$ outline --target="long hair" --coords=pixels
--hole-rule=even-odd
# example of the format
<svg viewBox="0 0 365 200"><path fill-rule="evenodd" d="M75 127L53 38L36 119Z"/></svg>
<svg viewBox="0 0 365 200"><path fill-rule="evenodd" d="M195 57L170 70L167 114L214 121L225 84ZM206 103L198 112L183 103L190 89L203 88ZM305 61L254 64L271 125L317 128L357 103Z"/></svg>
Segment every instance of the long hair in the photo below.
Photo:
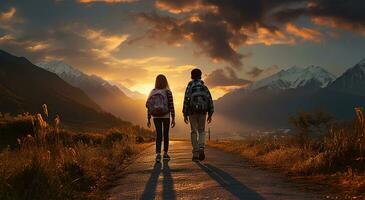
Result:
<svg viewBox="0 0 365 200"><path fill-rule="evenodd" d="M155 85L155 89L169 89L169 85L167 79L163 74L159 74L156 78Z"/></svg>

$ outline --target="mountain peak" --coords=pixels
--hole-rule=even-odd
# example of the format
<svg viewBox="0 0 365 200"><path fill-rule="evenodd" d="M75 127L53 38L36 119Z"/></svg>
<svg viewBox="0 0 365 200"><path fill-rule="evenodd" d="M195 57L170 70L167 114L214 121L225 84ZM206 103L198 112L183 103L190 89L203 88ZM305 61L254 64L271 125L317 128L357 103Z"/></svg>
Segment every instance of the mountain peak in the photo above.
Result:
<svg viewBox="0 0 365 200"><path fill-rule="evenodd" d="M293 66L285 70L281 70L281 71L273 75L258 81L254 83L250 86L249 90L254 90L262 88L276 89L280 89L282 90L307 86L311 84L316 84L317 87L323 88L327 86L327 85L335 80L335 76L328 72L321 67L312 65L305 68L299 67L297 66Z"/></svg>
<svg viewBox="0 0 365 200"><path fill-rule="evenodd" d="M365 96L365 59L361 60L361 61L351 68L347 70L335 81L331 84L329 88L332 90L335 90L347 93L354 94L362 96Z"/></svg>
<svg viewBox="0 0 365 200"><path fill-rule="evenodd" d="M48 71L52 72L56 74L65 74L74 76L79 77L85 74L60 60L55 60L53 61L45 62L41 62L36 65Z"/></svg>
<svg viewBox="0 0 365 200"><path fill-rule="evenodd" d="M357 65L365 66L365 58L361 60Z"/></svg>

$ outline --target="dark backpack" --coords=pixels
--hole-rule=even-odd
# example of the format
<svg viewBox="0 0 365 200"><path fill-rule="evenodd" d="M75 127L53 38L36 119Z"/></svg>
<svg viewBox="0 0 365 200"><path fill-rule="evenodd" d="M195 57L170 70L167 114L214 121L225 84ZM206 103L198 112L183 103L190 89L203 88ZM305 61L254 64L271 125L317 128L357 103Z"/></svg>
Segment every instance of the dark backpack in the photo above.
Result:
<svg viewBox="0 0 365 200"><path fill-rule="evenodd" d="M209 95L205 87L206 87L203 83L199 81L200 82L193 82L189 92L190 96L190 109L192 113L205 113L208 111L209 101Z"/></svg>
<svg viewBox="0 0 365 200"><path fill-rule="evenodd" d="M168 101L167 96L167 91L163 90L154 90L156 91L152 91L152 93L147 102L148 111L151 115L155 117L159 117L169 113Z"/></svg>

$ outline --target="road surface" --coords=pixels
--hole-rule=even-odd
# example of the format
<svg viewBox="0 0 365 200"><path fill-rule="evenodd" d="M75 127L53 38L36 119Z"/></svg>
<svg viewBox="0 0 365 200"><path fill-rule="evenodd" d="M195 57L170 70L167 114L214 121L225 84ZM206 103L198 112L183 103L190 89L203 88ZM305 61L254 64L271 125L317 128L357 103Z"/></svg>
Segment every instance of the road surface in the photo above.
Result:
<svg viewBox="0 0 365 200"><path fill-rule="evenodd" d="M246 162L238 155L230 154L214 148L206 148L206 161L196 163L191 161L191 144L187 141L172 141L170 144L170 151L171 161L158 164L154 162L155 154L155 150L153 145L140 154L138 158L127 168L124 175L116 182L116 186L109 191L109 200L115 200L138 199L207 199L234 199L257 200L267 199L290 200L311 200L320 199L320 195L305 191L299 186L287 180L285 176L266 170L255 168Z"/></svg>

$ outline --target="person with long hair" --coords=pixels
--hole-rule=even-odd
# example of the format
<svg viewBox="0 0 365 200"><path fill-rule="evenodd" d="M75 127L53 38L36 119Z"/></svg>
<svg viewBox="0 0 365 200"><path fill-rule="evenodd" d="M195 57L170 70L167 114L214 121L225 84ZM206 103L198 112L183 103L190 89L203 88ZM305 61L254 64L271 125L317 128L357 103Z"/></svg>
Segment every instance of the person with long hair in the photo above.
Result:
<svg viewBox="0 0 365 200"><path fill-rule="evenodd" d="M169 141L170 115L171 117L171 128L175 127L175 115L173 99L172 93L169 86L166 76L161 74L156 77L155 88L151 91L149 95L146 103L147 111L147 125L150 129L151 125L151 116L152 116L156 131L156 162L161 162L161 155L162 137L164 142L164 149L163 160L167 161L170 160L170 156L168 155Z"/></svg>

